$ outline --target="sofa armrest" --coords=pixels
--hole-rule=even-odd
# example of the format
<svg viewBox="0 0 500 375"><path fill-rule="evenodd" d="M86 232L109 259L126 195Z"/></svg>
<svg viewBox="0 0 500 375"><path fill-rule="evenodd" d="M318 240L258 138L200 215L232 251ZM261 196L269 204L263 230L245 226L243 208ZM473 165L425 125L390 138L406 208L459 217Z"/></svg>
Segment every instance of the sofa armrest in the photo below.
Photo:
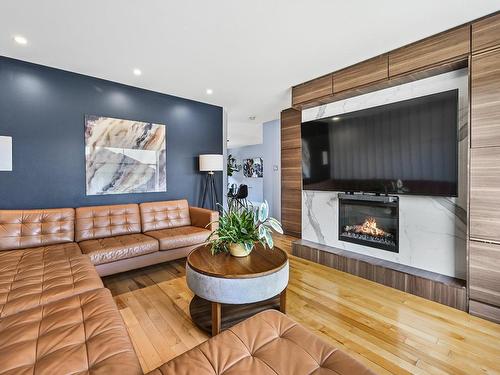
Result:
<svg viewBox="0 0 500 375"><path fill-rule="evenodd" d="M205 228L211 231L217 230L218 225L219 214L217 211L213 211L208 209L196 207L191 207L190 205L189 209L191 224L196 227Z"/></svg>

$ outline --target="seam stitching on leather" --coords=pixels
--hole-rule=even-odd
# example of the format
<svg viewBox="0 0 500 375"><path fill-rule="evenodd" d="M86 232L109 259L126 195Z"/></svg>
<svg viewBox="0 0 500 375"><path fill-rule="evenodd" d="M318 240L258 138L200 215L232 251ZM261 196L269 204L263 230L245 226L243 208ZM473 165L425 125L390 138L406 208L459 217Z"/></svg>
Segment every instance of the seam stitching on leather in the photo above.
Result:
<svg viewBox="0 0 500 375"><path fill-rule="evenodd" d="M292 322L292 326L286 330L281 333L278 332L278 337L271 340L263 344L254 350L254 354L256 352L266 345L270 343L270 342L282 337L282 334L284 334L294 327L298 325L297 324L296 322ZM262 319L262 321L274 329L275 328L271 323L266 320Z"/></svg>
<svg viewBox="0 0 500 375"><path fill-rule="evenodd" d="M5 307L10 300L11 292L14 284L17 280L18 273L20 265L25 255L24 252L19 258L18 262L16 266L16 270L15 274L14 274L10 284L9 287L7 298L1 309L0 314L5 308ZM0 316L1 318L1 313Z"/></svg>
<svg viewBox="0 0 500 375"><path fill-rule="evenodd" d="M289 331L293 328L298 326L298 323L294 322L290 325L292 326L280 333L279 334L278 338L283 338L281 339L287 340L291 343L292 343L299 348L309 356L319 366L311 372L311 373L321 367L322 367L319 361L318 361L307 351L302 347L300 346L294 341L286 337L283 337L284 334ZM266 345L273 341L277 339L276 337L275 339L271 340L257 348L254 352L255 353L265 346ZM328 359L331 355L337 351L336 349L333 349L328 355L326 358ZM268 321L263 319L262 321L270 326L274 328L274 326ZM265 363L262 359L261 362ZM233 330L231 332L234 334ZM259 357L254 357L257 358Z"/></svg>
<svg viewBox="0 0 500 375"><path fill-rule="evenodd" d="M82 295L78 295L79 303L80 307L80 311L82 322L84 333L84 343L86 354L87 365L87 369L90 373L90 365L88 348L87 343L87 334L84 316L83 311L81 296Z"/></svg>
<svg viewBox="0 0 500 375"><path fill-rule="evenodd" d="M198 348L200 347L196 347L197 350L205 357L207 361L210 365L214 371L215 374L219 374L216 370L214 366L207 356L203 351Z"/></svg>
<svg viewBox="0 0 500 375"><path fill-rule="evenodd" d="M247 350L249 356L247 357L251 357L262 362L264 364L272 371L277 375L279 374L270 366L270 365L260 358L255 356L251 353L249 349L241 339L241 338L232 331L228 330L232 334L240 341ZM244 359L244 358L237 361L232 365L225 370L224 372L228 372L231 368L235 366ZM263 345L265 345L275 340L276 338L272 340Z"/></svg>

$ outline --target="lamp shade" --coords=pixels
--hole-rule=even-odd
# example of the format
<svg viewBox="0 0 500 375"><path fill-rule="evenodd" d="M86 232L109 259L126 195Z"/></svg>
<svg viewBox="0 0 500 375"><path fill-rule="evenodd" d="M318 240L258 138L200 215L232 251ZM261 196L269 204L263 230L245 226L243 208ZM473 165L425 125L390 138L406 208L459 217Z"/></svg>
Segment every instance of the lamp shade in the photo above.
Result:
<svg viewBox="0 0 500 375"><path fill-rule="evenodd" d="M203 172L222 171L223 169L223 155L217 154L201 154L203 155L199 155L199 170Z"/></svg>

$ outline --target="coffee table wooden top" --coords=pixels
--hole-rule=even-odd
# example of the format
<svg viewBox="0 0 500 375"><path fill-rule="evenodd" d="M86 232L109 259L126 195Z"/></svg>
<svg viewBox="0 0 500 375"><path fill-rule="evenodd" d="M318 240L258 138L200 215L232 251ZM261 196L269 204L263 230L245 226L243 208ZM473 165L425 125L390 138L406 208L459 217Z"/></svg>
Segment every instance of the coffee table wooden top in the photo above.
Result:
<svg viewBox="0 0 500 375"><path fill-rule="evenodd" d="M288 256L283 250L275 246L273 249L265 248L259 243L257 243L249 256L239 258L233 256L228 253L221 253L214 255L211 254L211 249L209 245L203 245L195 249L188 255L187 262L190 267L197 272L210 276L224 278L252 278L267 275L276 272L282 268L287 264Z"/></svg>

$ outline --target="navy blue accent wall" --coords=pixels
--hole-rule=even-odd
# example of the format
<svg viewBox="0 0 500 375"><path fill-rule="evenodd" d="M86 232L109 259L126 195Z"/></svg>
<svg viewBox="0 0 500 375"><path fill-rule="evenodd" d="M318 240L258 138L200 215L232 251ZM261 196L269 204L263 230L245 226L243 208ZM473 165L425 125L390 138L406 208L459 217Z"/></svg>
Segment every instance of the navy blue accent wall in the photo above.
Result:
<svg viewBox="0 0 500 375"><path fill-rule="evenodd" d="M95 78L16 60L0 57L0 135L13 136L13 172L0 172L0 209L16 209L70 207L138 202L187 198L192 205L198 205L204 176L198 171L198 155L204 153L223 153L223 131L222 108L206 104ZM85 196L84 114L89 114L158 123L167 124L167 193L128 194L96 196ZM222 190L222 172L216 172L216 178L219 196Z"/></svg>

